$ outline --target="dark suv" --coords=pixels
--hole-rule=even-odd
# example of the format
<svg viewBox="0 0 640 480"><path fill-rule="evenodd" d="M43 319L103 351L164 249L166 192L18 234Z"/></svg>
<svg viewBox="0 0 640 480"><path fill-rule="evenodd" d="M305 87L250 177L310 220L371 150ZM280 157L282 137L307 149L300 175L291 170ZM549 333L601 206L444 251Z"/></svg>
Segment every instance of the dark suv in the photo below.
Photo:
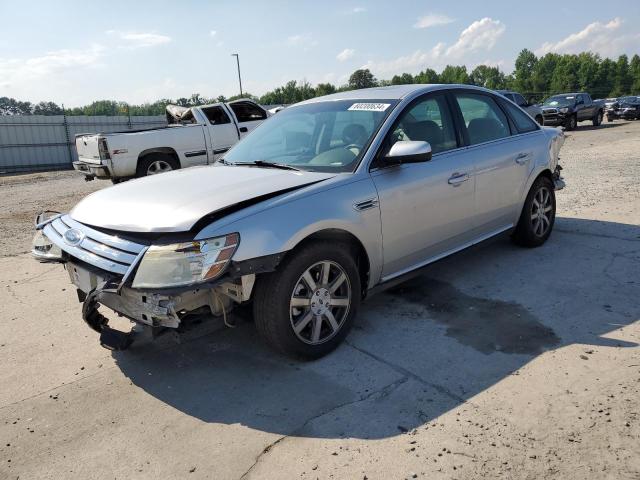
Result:
<svg viewBox="0 0 640 480"><path fill-rule="evenodd" d="M594 101L588 93L567 93L552 96L545 101L542 106L542 111L545 125L556 126L563 126L568 130L572 130L576 128L579 121L592 121L593 126L599 126L602 122L604 114L604 102L599 100Z"/></svg>
<svg viewBox="0 0 640 480"><path fill-rule="evenodd" d="M607 111L607 120L610 122L616 119L625 119L629 120L636 119L640 119L640 96L628 96L619 98L615 101Z"/></svg>

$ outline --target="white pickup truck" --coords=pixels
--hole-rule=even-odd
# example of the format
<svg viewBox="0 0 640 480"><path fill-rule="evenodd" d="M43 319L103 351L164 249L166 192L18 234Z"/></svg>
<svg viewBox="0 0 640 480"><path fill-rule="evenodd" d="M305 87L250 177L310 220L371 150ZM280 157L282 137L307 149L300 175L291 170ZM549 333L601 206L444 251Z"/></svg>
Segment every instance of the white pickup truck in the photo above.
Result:
<svg viewBox="0 0 640 480"><path fill-rule="evenodd" d="M85 174L87 180L99 179L110 179L115 183L127 178L140 177L191 166L213 163L221 157L225 152L263 121L271 114L253 101L244 99L226 103L222 103L188 108L171 105L167 106L167 118L168 126L149 130L77 135L75 141L78 159L73 165L75 169Z"/></svg>

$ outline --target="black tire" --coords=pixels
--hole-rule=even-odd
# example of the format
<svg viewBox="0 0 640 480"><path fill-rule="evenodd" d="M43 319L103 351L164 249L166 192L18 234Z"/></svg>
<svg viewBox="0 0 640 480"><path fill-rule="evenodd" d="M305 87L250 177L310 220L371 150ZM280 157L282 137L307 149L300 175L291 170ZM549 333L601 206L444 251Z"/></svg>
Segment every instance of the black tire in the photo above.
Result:
<svg viewBox="0 0 640 480"><path fill-rule="evenodd" d="M138 163L136 173L136 178L144 177L152 174L151 171L154 165L165 165L169 167L164 171L176 170L180 168L178 161L171 155L164 153L153 153L146 156L139 160ZM160 171L155 173L161 173Z"/></svg>
<svg viewBox="0 0 640 480"><path fill-rule="evenodd" d="M596 114L592 121L594 127L595 126L596 127L601 125L603 118L603 113L600 109Z"/></svg>
<svg viewBox="0 0 640 480"><path fill-rule="evenodd" d="M290 254L282 263L276 272L261 275L258 279L254 294L254 318L257 330L264 339L275 349L290 356L307 359L314 359L324 356L336 348L343 340L351 328L360 304L361 290L360 279L353 249L347 244L324 241L317 241L308 244ZM334 317L334 321L340 320L339 327L334 331L327 319L320 322L322 331L326 333L326 339L314 344L303 341L294 330L294 312L298 311L291 306L292 296L300 285L304 273L309 269L324 262L330 262L334 269L336 264L342 269L348 281L343 281L350 289L350 303L344 309L332 306L340 317ZM313 319L305 324L312 331L317 318L309 306L306 314L303 306L300 310L300 317L310 315ZM303 295L313 300L315 294L310 290ZM319 275L315 280L319 289L322 285ZM307 328L299 332L302 336Z"/></svg>
<svg viewBox="0 0 640 480"><path fill-rule="evenodd" d="M518 245L531 248L540 246L545 243L550 235L554 225L556 210L556 202L553 182L545 176L541 176L536 179L529 192L526 199L517 225L512 235L512 240ZM540 192L545 196L546 191L550 197L548 205L552 208L545 213L546 221L540 217L536 218L539 213L539 210L535 203L540 204ZM538 221L547 226L545 230L540 229Z"/></svg>
<svg viewBox="0 0 640 480"><path fill-rule="evenodd" d="M577 117L574 113L569 119L566 124L566 130L569 131L575 130L577 127Z"/></svg>
<svg viewBox="0 0 640 480"><path fill-rule="evenodd" d="M535 121L541 126L544 126L544 119L542 115L538 115L535 117Z"/></svg>

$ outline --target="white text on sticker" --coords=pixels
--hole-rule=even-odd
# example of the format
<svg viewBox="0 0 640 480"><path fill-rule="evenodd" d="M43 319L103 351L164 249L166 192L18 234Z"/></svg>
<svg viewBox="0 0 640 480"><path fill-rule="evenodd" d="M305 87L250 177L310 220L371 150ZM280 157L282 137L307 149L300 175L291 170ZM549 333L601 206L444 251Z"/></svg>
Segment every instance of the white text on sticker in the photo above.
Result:
<svg viewBox="0 0 640 480"><path fill-rule="evenodd" d="M381 112L386 110L390 105L385 103L355 103L348 108L349 111L374 111Z"/></svg>

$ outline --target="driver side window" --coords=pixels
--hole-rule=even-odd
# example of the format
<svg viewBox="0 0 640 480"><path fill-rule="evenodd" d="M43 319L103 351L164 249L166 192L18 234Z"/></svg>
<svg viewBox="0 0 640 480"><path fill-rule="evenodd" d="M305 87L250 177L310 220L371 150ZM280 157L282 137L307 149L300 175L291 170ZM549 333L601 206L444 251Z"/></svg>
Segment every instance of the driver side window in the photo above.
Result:
<svg viewBox="0 0 640 480"><path fill-rule="evenodd" d="M393 145L396 141L427 141L431 146L433 154L457 148L457 143L452 116L445 97L441 94L424 100L420 101L402 114L392 136L389 146Z"/></svg>

